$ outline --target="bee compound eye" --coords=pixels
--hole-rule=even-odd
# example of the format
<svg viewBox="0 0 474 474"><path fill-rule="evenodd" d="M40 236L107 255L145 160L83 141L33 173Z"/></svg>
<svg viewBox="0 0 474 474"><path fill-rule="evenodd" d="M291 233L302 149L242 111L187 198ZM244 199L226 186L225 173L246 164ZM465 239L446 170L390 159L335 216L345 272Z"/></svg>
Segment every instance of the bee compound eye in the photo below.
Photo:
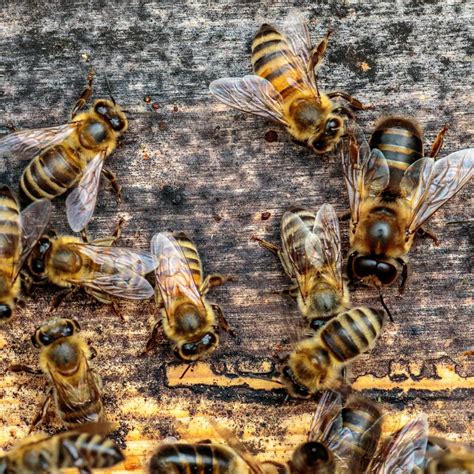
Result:
<svg viewBox="0 0 474 474"><path fill-rule="evenodd" d="M375 259L368 257L358 257L354 262L354 274L359 278L363 278L375 274L377 267L377 262Z"/></svg>
<svg viewBox="0 0 474 474"><path fill-rule="evenodd" d="M393 265L389 263L383 262L379 262L377 265L376 272L377 276L383 285L387 285L393 282L396 278L398 274L397 268Z"/></svg>
<svg viewBox="0 0 474 474"><path fill-rule="evenodd" d="M44 333L40 332L39 335L38 339L42 345L46 346L50 344L53 340L54 339L50 336Z"/></svg>
<svg viewBox="0 0 474 474"><path fill-rule="evenodd" d="M0 320L5 320L9 319L12 315L12 310L10 306L6 304L0 304Z"/></svg>
<svg viewBox="0 0 474 474"><path fill-rule="evenodd" d="M334 119L330 119L326 124L325 129L326 134L331 135L333 135L341 126L341 124L339 120Z"/></svg>

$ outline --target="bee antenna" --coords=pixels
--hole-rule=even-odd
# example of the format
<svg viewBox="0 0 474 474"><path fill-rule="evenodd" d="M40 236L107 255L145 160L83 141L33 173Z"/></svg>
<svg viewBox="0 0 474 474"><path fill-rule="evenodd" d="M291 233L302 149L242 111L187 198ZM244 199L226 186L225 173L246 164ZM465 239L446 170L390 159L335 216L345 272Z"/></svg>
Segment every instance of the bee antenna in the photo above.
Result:
<svg viewBox="0 0 474 474"><path fill-rule="evenodd" d="M107 86L110 98L114 105L116 105L116 102L112 94L112 92L109 80L108 81L108 77L106 73L104 73Z"/></svg>
<svg viewBox="0 0 474 474"><path fill-rule="evenodd" d="M382 292L380 288L378 288L380 301L384 309L387 313L389 317L391 322L393 323L394 321L393 317L390 311L384 301Z"/></svg>
<svg viewBox="0 0 474 474"><path fill-rule="evenodd" d="M182 380L193 364L191 363L189 364L188 364L186 368L183 372L179 379L180 380Z"/></svg>

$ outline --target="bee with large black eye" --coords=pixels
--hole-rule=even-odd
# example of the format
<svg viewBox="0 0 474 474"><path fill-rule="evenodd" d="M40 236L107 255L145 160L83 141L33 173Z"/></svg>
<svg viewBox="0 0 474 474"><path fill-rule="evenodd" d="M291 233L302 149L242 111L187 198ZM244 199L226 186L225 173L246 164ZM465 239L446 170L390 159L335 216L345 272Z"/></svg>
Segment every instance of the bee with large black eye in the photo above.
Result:
<svg viewBox="0 0 474 474"><path fill-rule="evenodd" d="M112 236L87 242L78 237L68 235L50 236L43 236L30 254L27 261L27 268L34 282L39 283L46 281L66 289L60 296L62 300L69 292L82 289L98 301L115 306L114 297L138 300L150 298L155 293L152 285L145 279L145 275L153 271L156 265L156 261L148 251L113 246L120 235L120 223Z"/></svg>
<svg viewBox="0 0 474 474"><path fill-rule="evenodd" d="M182 232L175 233L159 233L154 235L151 242L151 253L158 261L155 271L157 287L155 293L156 301L162 317L160 321L155 325L150 339L147 344L147 352L157 346L158 329L162 326L165 334L172 343L174 351L177 357L184 361L195 361L215 351L219 343L219 327L229 332L228 324L219 305L208 302L205 296L210 289L225 282L228 278L218 274L208 275L204 280L202 264L195 244Z"/></svg>
<svg viewBox="0 0 474 474"><path fill-rule="evenodd" d="M81 426L81 431L73 430L60 433L50 436L43 434L32 435L21 441L10 451L0 457L0 474L58 474L67 468L77 468L81 474L90 474L93 469L102 469L114 466L124 460L124 456L118 446L111 440L100 434L101 429L96 429L95 424Z"/></svg>
<svg viewBox="0 0 474 474"><path fill-rule="evenodd" d="M286 274L292 279L293 285L289 290L289 294L295 298L301 313L307 321L311 329L316 330L330 318L346 310L349 306L349 298L347 285L343 277L342 266L341 243L338 218L332 206L328 204L324 204L317 213L302 209L296 209L285 213L282 218L281 225L281 248L260 239L255 239L265 248L278 255Z"/></svg>
<svg viewBox="0 0 474 474"><path fill-rule="evenodd" d="M77 321L69 319L55 319L49 321L37 328L32 337L32 344L40 350L40 369L50 379L51 385L42 408L32 423L31 431L42 421L53 398L57 411L64 424L68 427L84 423L96 423L103 419L103 406L101 393L102 385L101 378L94 369L90 367L90 361L96 354L79 335L80 327Z"/></svg>
<svg viewBox="0 0 474 474"><path fill-rule="evenodd" d="M474 148L458 151L438 159L434 159L440 150L445 129L440 132L432 148L431 157L424 157L421 128L411 120L401 117L391 117L380 120L368 144L359 128L355 124L344 140L342 151L343 170L349 197L351 218L350 239L351 250L347 268L349 279L361 280L380 289L385 285L390 285L401 275L400 292L404 288L407 277L407 255L411 248L417 231L427 233L422 227L430 217L465 185L474 173Z"/></svg>
<svg viewBox="0 0 474 474"><path fill-rule="evenodd" d="M310 398L319 391L326 389L336 389L342 387L341 373L346 367L362 354L372 349L381 332L385 311L367 307L356 307L342 313L331 319L312 336L302 340L297 344L284 363L281 370L281 380L291 397L299 398Z"/></svg>
<svg viewBox="0 0 474 474"><path fill-rule="evenodd" d="M297 143L308 146L317 154L323 154L332 150L339 142L345 131L345 118L354 116L349 110L333 98L341 98L357 109L365 108L360 102L346 93L337 91L326 94L319 90L316 81L316 72L323 60L331 31L313 48L305 21L296 12L291 12L287 18L282 31L268 24L263 24L253 40L252 47L252 61L254 74L238 78L225 78L214 81L210 84L210 92L225 104L248 113L259 115L283 125Z"/></svg>
<svg viewBox="0 0 474 474"><path fill-rule="evenodd" d="M8 321L12 317L16 301L20 298L21 286L21 277L20 273L27 257L42 234L49 220L51 209L51 202L43 199L31 204L21 212L18 202L8 187L1 185L0 190L0 322Z"/></svg>
<svg viewBox="0 0 474 474"><path fill-rule="evenodd" d="M90 96L92 91L92 77L89 77L89 85L82 95L73 111L72 121L63 125L47 128L26 130L13 133L0 140L0 155L7 153L25 159L33 158L24 171L20 181L20 190L25 197L33 201L44 198L51 200L72 189L66 200L67 219L72 230L78 232L84 229L92 216L96 203L101 174L108 177L118 195L120 191L112 171L103 168L105 160L116 148L118 139L128 128L127 118L113 98L111 100L101 99L96 101L89 110L76 114Z"/></svg>

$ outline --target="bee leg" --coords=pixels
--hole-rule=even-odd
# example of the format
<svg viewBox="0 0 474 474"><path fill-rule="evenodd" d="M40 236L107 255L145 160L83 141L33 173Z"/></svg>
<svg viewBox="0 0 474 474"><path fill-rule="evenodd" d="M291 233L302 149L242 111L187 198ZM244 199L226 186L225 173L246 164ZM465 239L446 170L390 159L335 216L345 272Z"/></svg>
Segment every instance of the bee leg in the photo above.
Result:
<svg viewBox="0 0 474 474"><path fill-rule="evenodd" d="M41 369L34 369L28 366L21 364L12 364L8 369L8 371L16 373L27 373L27 374L36 376L43 375L43 373Z"/></svg>
<svg viewBox="0 0 474 474"><path fill-rule="evenodd" d="M329 38L334 30L329 29L324 38L313 48L311 52L309 61L308 70L312 72L320 66L323 60L328 46Z"/></svg>
<svg viewBox="0 0 474 474"><path fill-rule="evenodd" d="M436 158L442 148L444 141L444 137L449 127L446 123L438 133L433 143L429 157Z"/></svg>
<svg viewBox="0 0 474 474"><path fill-rule="evenodd" d="M283 290L273 292L274 294L278 294L282 296L291 297L292 299L296 299L299 292L298 286L296 285L293 286Z"/></svg>
<svg viewBox="0 0 474 474"><path fill-rule="evenodd" d="M218 304L211 304L212 309L214 310L216 314L218 319L219 327L229 334L233 337L237 336L236 335L235 332L231 329L229 324L226 319L221 308Z"/></svg>
<svg viewBox="0 0 474 474"><path fill-rule="evenodd" d="M259 237L252 236L251 239L252 240L256 241L261 247L268 250L274 254L278 256L280 255L281 251L280 247L277 246L263 239L257 238Z"/></svg>
<svg viewBox="0 0 474 474"><path fill-rule="evenodd" d="M90 355L89 360L94 360L92 359L96 358L98 353L96 348L93 346L89 345Z"/></svg>
<svg viewBox="0 0 474 474"><path fill-rule="evenodd" d="M120 203L122 198L121 197L121 190L122 188L118 183L117 179L116 174L109 169L104 167L102 170L103 175L108 179L112 189L112 191L116 194L117 198L117 202Z"/></svg>
<svg viewBox="0 0 474 474"><path fill-rule="evenodd" d="M111 300L109 304L110 304L115 315L118 316L121 321L122 325L123 324L126 322L124 317L121 312L119 307L116 301L112 300Z"/></svg>
<svg viewBox="0 0 474 474"><path fill-rule="evenodd" d="M435 246L439 246L440 242L437 236L437 235L428 229L423 227L420 227L417 231L417 235L418 235L423 238L429 238L434 241Z"/></svg>
<svg viewBox="0 0 474 474"><path fill-rule="evenodd" d="M329 98L335 98L335 97L344 99L346 101L355 109L359 110L363 110L367 109L371 107L370 105L365 105L357 99L353 97L349 94L345 92L341 91L334 91L327 94Z"/></svg>
<svg viewBox="0 0 474 474"><path fill-rule="evenodd" d="M44 401L40 409L34 419L32 423L28 432L28 435L43 421L45 417L50 404L52 399L52 387L50 387L47 393Z"/></svg>
<svg viewBox="0 0 474 474"><path fill-rule="evenodd" d="M90 240L85 227L81 232L80 234L82 239L84 243L90 243Z"/></svg>
<svg viewBox="0 0 474 474"><path fill-rule="evenodd" d="M72 288L67 288L59 292L54 298L50 308L49 312L51 312L57 309L63 302L68 296L74 294L78 292L80 288L79 287L76 287Z"/></svg>
<svg viewBox="0 0 474 474"><path fill-rule="evenodd" d="M397 258L397 262L402 266L401 283L399 289L399 293L401 294L404 292L407 278L408 276L408 268L407 264L405 260L401 258Z"/></svg>
<svg viewBox="0 0 474 474"><path fill-rule="evenodd" d="M200 287L200 291L204 296L211 288L219 286L223 284L228 281L234 281L233 277L229 276L226 276L218 274L212 274L207 276L203 282Z"/></svg>
<svg viewBox="0 0 474 474"><path fill-rule="evenodd" d="M74 118L78 111L84 107L84 106L90 98L92 94L93 88L93 80L95 72L92 70L88 73L87 80L88 84L86 88L82 93L80 97L73 108L71 116Z"/></svg>
<svg viewBox="0 0 474 474"><path fill-rule="evenodd" d="M161 332L162 326L162 320L159 320L154 326L152 330L152 332L146 344L145 350L140 354L141 356L156 349L158 346L160 342L159 337L158 338L160 330Z"/></svg>

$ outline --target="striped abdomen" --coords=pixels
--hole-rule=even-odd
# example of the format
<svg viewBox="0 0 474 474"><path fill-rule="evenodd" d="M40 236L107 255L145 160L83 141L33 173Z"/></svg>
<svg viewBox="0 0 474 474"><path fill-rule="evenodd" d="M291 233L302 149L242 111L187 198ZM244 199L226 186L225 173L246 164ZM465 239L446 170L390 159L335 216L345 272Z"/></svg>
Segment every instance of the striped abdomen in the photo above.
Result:
<svg viewBox="0 0 474 474"><path fill-rule="evenodd" d="M320 335L329 353L337 360L342 363L348 362L371 348L380 334L383 322L384 312L374 309L366 307L357 307L342 313L328 322L322 329Z"/></svg>
<svg viewBox="0 0 474 474"><path fill-rule="evenodd" d="M285 37L272 26L267 24L263 24L254 39L252 45L252 54L251 58L255 74L268 80L281 95L284 100L291 97L297 90L293 84L297 83L301 86L303 83L302 71L297 66L299 59L295 57Z"/></svg>
<svg viewBox="0 0 474 474"><path fill-rule="evenodd" d="M75 155L69 148L58 145L48 149L43 153L32 160L23 173L20 182L20 189L23 194L31 200L36 200L42 198L52 199L62 194L72 187L80 177L83 171L83 164L79 156Z"/></svg>
<svg viewBox="0 0 474 474"><path fill-rule="evenodd" d="M249 468L243 460L232 450L223 445L207 444L199 444L171 443L169 444L163 444L153 455L150 462L149 469L150 474L192 474L196 473L203 474L246 474L251 472Z"/></svg>
<svg viewBox="0 0 474 474"><path fill-rule="evenodd" d="M21 251L21 222L19 206L16 200L8 187L4 186L0 188L0 259L11 259L11 262L18 262ZM11 264L7 266L13 269L14 265ZM9 262L3 260L4 264Z"/></svg>
<svg viewBox="0 0 474 474"><path fill-rule="evenodd" d="M112 441L97 434L72 432L64 434L61 438L58 462L58 468L77 467L77 461L72 455L77 451L79 458L84 460L87 467L92 468L102 468L114 466L125 458L119 449Z"/></svg>
<svg viewBox="0 0 474 474"><path fill-rule="evenodd" d="M370 139L370 148L376 148L383 152L390 169L390 181L387 190L392 194L397 194L399 190L399 183L406 169L414 162L423 157L423 150L422 133L418 126L413 122L401 117L392 117L384 120L377 126Z"/></svg>
<svg viewBox="0 0 474 474"><path fill-rule="evenodd" d="M182 232L178 232L173 234L181 249L187 261L188 265L190 269L195 283L198 288L201 286L203 279L203 275L202 264L196 247L194 243Z"/></svg>

